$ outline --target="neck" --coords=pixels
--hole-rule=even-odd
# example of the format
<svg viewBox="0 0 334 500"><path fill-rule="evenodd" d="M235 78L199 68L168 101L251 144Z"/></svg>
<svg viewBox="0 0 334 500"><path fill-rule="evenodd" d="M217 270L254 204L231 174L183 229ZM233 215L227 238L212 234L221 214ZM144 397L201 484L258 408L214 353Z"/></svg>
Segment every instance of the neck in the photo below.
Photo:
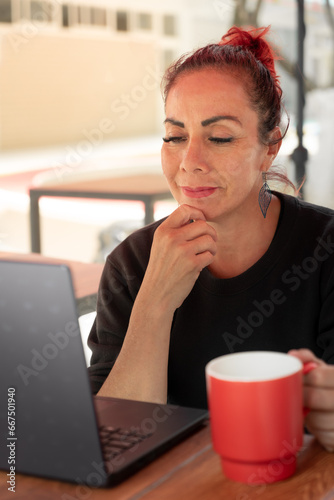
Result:
<svg viewBox="0 0 334 500"><path fill-rule="evenodd" d="M224 220L208 222L215 228L218 238L217 247L217 253L214 261L209 267L212 274L219 278L229 278L237 276L244 272L257 262L265 253L269 247L273 239L277 226L280 210L280 200L274 195L272 199L265 220L258 206L254 206L253 210L248 210L246 214L229 216L225 216Z"/></svg>

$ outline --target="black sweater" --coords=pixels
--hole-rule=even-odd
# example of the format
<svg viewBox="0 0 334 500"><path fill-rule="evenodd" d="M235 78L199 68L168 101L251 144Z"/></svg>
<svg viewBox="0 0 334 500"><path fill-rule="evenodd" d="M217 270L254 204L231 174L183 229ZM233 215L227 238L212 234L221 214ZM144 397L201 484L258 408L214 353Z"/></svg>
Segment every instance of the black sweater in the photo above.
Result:
<svg viewBox="0 0 334 500"><path fill-rule="evenodd" d="M306 347L328 363L334 363L334 211L307 203L291 196L275 193L281 199L281 216L274 239L264 256L243 274L230 279L217 279L205 268L201 273L192 290L174 316L171 332L168 379L168 402L195 407L206 407L205 368L206 363L217 356L236 351L267 350L286 352L290 349ZM154 231L162 221L158 221L133 233L108 256L99 288L96 320L91 331L88 343L93 352L89 371L94 394L98 391L109 373L122 346L133 304L141 284L148 262Z"/></svg>

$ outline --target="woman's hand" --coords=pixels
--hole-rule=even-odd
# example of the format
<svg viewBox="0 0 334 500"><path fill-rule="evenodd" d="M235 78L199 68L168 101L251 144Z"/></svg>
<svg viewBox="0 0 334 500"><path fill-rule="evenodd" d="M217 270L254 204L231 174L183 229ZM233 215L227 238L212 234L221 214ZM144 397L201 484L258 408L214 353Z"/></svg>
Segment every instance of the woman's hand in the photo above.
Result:
<svg viewBox="0 0 334 500"><path fill-rule="evenodd" d="M216 232L206 221L202 212L187 205L182 205L167 218L155 231L149 262L143 281L133 306L128 328L121 351L113 367L99 392L100 396L116 397L161 403L165 404L167 400L167 382L170 332L175 309L180 306L191 290L201 270L213 261L216 250Z"/></svg>
<svg viewBox="0 0 334 500"><path fill-rule="evenodd" d="M304 405L310 410L305 419L305 424L308 429L328 451L334 452L334 365L329 365L319 359L308 349L290 350L289 354L296 356L304 363L311 362L315 362L318 366L314 369L304 376Z"/></svg>
<svg viewBox="0 0 334 500"><path fill-rule="evenodd" d="M216 252L216 232L206 221L201 211L188 205L180 205L157 229L154 236L149 262L142 285L141 295L144 289L164 308L172 313L179 307L190 292L202 269L212 263Z"/></svg>

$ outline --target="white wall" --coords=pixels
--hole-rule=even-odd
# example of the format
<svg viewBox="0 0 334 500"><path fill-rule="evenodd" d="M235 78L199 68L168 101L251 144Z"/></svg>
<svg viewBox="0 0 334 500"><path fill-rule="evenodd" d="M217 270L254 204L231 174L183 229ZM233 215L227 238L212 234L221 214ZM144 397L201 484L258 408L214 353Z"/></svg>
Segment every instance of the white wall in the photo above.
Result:
<svg viewBox="0 0 334 500"><path fill-rule="evenodd" d="M0 87L0 115L1 149L33 147L85 140L87 136L107 139L129 136L151 134L157 131L156 116L157 112L160 77L155 47L152 41L135 41L122 37L116 40L109 37L85 36L75 33L38 33L30 39L19 42L20 31L13 31L3 34Z"/></svg>

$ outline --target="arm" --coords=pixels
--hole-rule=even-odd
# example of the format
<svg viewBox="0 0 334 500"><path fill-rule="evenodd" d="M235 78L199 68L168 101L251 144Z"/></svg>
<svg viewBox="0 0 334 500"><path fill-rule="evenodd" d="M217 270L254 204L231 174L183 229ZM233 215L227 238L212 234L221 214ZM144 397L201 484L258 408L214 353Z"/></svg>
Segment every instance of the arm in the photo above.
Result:
<svg viewBox="0 0 334 500"><path fill-rule="evenodd" d="M113 367L98 394L102 396L109 396L165 403L167 399L167 373L170 331L175 310L180 306L191 290L202 269L212 262L216 251L216 234L212 227L207 224L202 213L198 210L183 204L157 228L154 237L149 261L145 275L132 309L128 327L121 351ZM189 224L190 219L195 219L197 223Z"/></svg>
<svg viewBox="0 0 334 500"><path fill-rule="evenodd" d="M322 350L322 359L317 358L310 350L306 349L293 350L289 353L296 356L304 363L313 361L319 366L308 373L304 378L304 405L311 410L305 418L305 424L308 429L328 451L334 452L334 258L332 246L327 245L325 249L327 253L314 252L314 256L318 259L318 265L322 265L322 280L320 283L319 293L321 300L321 306L319 312L317 343ZM333 230L331 221L330 232L325 232L322 236L322 241L332 243Z"/></svg>

